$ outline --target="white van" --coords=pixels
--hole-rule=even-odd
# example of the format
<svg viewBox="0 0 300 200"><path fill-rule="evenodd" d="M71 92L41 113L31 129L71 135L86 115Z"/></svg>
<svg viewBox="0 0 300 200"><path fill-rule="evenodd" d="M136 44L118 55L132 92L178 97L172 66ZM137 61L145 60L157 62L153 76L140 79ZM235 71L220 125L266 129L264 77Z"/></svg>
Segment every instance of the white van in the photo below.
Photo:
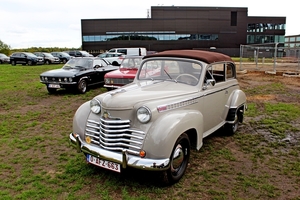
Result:
<svg viewBox="0 0 300 200"><path fill-rule="evenodd" d="M135 47L131 48L114 48L109 50L108 52L111 53L122 53L126 55L128 55L143 56L147 55L147 51L146 48L142 47Z"/></svg>

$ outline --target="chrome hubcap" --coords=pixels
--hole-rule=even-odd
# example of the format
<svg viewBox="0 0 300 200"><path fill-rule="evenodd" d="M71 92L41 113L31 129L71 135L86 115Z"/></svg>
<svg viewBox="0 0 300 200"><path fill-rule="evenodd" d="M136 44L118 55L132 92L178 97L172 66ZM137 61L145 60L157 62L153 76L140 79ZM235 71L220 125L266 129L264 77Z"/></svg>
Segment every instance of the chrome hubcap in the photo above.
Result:
<svg viewBox="0 0 300 200"><path fill-rule="evenodd" d="M179 144L178 144L174 152L172 160L172 171L177 171L180 167L184 160L184 152L182 146Z"/></svg>

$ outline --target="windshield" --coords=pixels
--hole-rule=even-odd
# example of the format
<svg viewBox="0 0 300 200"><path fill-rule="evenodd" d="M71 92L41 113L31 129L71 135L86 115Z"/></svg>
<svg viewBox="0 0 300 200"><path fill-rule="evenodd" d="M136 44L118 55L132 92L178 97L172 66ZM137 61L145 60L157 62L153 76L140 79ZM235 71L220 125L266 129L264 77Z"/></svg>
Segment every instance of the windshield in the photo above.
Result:
<svg viewBox="0 0 300 200"><path fill-rule="evenodd" d="M93 59L81 58L74 58L70 60L63 66L63 69L74 68L92 68L93 66Z"/></svg>
<svg viewBox="0 0 300 200"><path fill-rule="evenodd" d="M67 53L63 52L59 53L64 56L70 57L68 56L71 56Z"/></svg>
<svg viewBox="0 0 300 200"><path fill-rule="evenodd" d="M182 83L190 85L197 85L198 81L199 81L202 68L202 67L199 63L188 61L177 60L173 59L159 59L155 60L150 60L144 63L143 64L140 71L138 75L138 79L141 80L152 80L173 81L177 83Z"/></svg>
<svg viewBox="0 0 300 200"><path fill-rule="evenodd" d="M33 57L37 57L35 54L26 52L25 54L24 52L25 55Z"/></svg>
<svg viewBox="0 0 300 200"><path fill-rule="evenodd" d="M124 58L121 64L120 68L127 68L138 69L141 63L142 59L142 57L138 58Z"/></svg>
<svg viewBox="0 0 300 200"><path fill-rule="evenodd" d="M45 56L49 57L53 57L53 55L49 53L44 53Z"/></svg>

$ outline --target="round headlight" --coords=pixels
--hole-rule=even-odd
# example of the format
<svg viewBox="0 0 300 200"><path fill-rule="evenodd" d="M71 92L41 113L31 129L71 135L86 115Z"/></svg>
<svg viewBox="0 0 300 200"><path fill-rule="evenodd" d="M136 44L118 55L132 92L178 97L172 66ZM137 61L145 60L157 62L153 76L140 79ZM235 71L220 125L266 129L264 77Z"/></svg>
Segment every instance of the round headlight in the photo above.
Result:
<svg viewBox="0 0 300 200"><path fill-rule="evenodd" d="M137 111L137 118L141 123L145 123L149 122L151 118L151 114L150 110L146 107L140 107Z"/></svg>
<svg viewBox="0 0 300 200"><path fill-rule="evenodd" d="M105 83L108 84L110 83L110 79L106 78L105 79Z"/></svg>
<svg viewBox="0 0 300 200"><path fill-rule="evenodd" d="M47 77L43 78L47 81L48 81L48 78Z"/></svg>
<svg viewBox="0 0 300 200"><path fill-rule="evenodd" d="M72 78L69 78L69 82L72 82Z"/></svg>
<svg viewBox="0 0 300 200"><path fill-rule="evenodd" d="M98 114L101 112L101 106L100 102L96 99L92 99L90 102L90 108L93 113Z"/></svg>
<svg viewBox="0 0 300 200"><path fill-rule="evenodd" d="M68 78L64 78L64 81L67 82L68 80Z"/></svg>

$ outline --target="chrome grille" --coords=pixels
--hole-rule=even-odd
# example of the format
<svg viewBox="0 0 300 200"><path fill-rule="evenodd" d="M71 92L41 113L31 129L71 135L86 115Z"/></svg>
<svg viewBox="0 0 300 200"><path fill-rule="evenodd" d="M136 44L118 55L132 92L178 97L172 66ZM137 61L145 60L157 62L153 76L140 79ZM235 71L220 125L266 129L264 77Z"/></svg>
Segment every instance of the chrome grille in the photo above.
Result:
<svg viewBox="0 0 300 200"><path fill-rule="evenodd" d="M111 81L113 84L120 84L125 85L130 83L133 82L133 79L129 79L117 78L112 78Z"/></svg>
<svg viewBox="0 0 300 200"><path fill-rule="evenodd" d="M99 146L104 149L115 151L121 151L125 150L129 153L136 155L139 155L143 142L145 135L145 133L141 131L130 129L130 125L129 120L106 120L100 117L100 121L88 120L87 123L85 135L87 137L88 135L91 139L91 143Z"/></svg>

